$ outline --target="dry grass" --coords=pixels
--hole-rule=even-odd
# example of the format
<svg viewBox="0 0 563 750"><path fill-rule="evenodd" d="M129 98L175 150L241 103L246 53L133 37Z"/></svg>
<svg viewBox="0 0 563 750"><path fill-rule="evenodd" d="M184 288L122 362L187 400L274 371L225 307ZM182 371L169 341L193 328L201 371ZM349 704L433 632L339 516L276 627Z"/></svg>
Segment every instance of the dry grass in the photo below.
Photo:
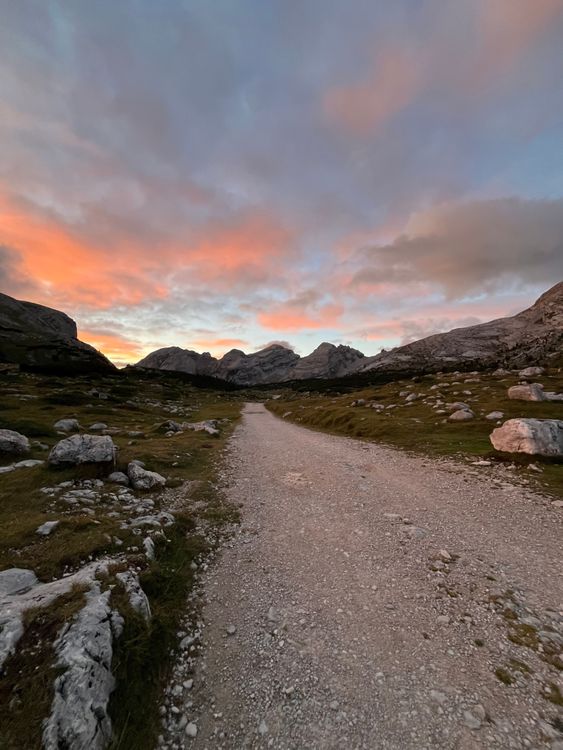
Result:
<svg viewBox="0 0 563 750"><path fill-rule="evenodd" d="M563 418L563 402L531 402L508 400L507 389L519 381L517 374L502 379L486 374L479 375L480 383L465 383L468 374L456 375L449 374L442 376L429 375L370 387L351 393L341 394L311 391L305 394L286 389L278 391L283 396L266 404L273 413L302 425L329 432L383 443L430 454L468 456L516 461L524 465L532 462L541 464L542 474L536 474L543 487L559 495L563 494L563 466L558 462L541 460L534 457L502 455L494 451L488 436L496 424L484 418L487 413L499 410L504 412L504 420L518 417ZM476 418L471 421L456 423L446 420L447 414L439 415L423 400L439 392L444 402L464 401L474 410ZM554 371L550 375L539 378L547 391L563 391L563 378L560 373ZM382 403L386 409L379 413L368 406L351 407L351 403L358 399L365 399L367 403ZM408 406L399 393L408 389L423 395ZM439 383L450 383L447 387L432 391L431 387ZM469 396L463 391L472 391Z"/></svg>

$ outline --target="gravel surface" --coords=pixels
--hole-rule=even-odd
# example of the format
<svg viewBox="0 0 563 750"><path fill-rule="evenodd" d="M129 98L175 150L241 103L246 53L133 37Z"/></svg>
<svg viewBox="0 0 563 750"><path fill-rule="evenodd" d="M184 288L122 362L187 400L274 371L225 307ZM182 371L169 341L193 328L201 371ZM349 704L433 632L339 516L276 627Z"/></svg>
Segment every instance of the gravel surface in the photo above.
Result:
<svg viewBox="0 0 563 750"><path fill-rule="evenodd" d="M188 673L175 676L189 691L178 690L178 730L161 739L161 746L200 748L375 748L412 749L563 748L563 718L560 707L563 588L561 561L561 509L512 478L509 469L412 456L395 449L310 431L274 417L260 404L247 404L242 423L230 442L223 475L231 501L242 505L242 526L202 577L203 622L198 624L202 644L193 646Z"/></svg>

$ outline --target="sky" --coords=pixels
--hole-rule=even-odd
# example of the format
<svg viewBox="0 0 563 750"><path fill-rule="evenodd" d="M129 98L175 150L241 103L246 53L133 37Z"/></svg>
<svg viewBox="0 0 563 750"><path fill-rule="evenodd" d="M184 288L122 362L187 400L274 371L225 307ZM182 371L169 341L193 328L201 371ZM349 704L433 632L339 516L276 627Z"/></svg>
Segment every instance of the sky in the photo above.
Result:
<svg viewBox="0 0 563 750"><path fill-rule="evenodd" d="M0 292L67 311L78 322L79 334L119 364L135 361L156 348L174 345L220 355L232 348L254 351L276 340L306 355L323 341L351 345L369 354L439 331L511 314L526 307L563 275L563 0L94 0L0 0Z"/></svg>

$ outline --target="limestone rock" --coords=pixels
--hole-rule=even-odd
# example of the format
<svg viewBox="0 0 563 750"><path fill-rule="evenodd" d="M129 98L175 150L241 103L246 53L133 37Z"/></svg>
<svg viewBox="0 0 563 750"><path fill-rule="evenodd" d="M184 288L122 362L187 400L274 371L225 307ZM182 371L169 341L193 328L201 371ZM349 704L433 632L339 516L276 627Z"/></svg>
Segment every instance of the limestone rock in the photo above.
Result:
<svg viewBox="0 0 563 750"><path fill-rule="evenodd" d="M28 438L18 432L7 429L0 429L0 453L17 454L28 452L30 449L30 444Z"/></svg>
<svg viewBox="0 0 563 750"><path fill-rule="evenodd" d="M77 419L60 419L53 425L55 430L62 432L76 432L80 430L80 425Z"/></svg>
<svg viewBox="0 0 563 750"><path fill-rule="evenodd" d="M108 464L114 464L117 450L110 436L87 435L74 435L60 441L54 446L49 455L49 463L54 466L103 463Z"/></svg>
<svg viewBox="0 0 563 750"><path fill-rule="evenodd" d="M540 367L527 367L519 372L519 377L524 378L536 377L542 375L544 372L544 368Z"/></svg>
<svg viewBox="0 0 563 750"><path fill-rule="evenodd" d="M38 304L17 300L5 294L0 294L0 362L17 363L32 368L68 374L103 372L111 372L115 369L111 362L93 347L78 340L76 323L64 313Z"/></svg>
<svg viewBox="0 0 563 750"><path fill-rule="evenodd" d="M542 387L536 383L512 386L508 390L508 395L509 399L514 400L537 401L543 401L547 400Z"/></svg>
<svg viewBox="0 0 563 750"><path fill-rule="evenodd" d="M149 490L160 487L164 487L166 483L166 479L158 473L147 470L135 463L131 461L128 466L128 474L130 482L135 490Z"/></svg>
<svg viewBox="0 0 563 750"><path fill-rule="evenodd" d="M129 486L130 482L128 476L123 472L117 471L112 473L107 477L107 481L110 483L116 484L124 486Z"/></svg>
<svg viewBox="0 0 563 750"><path fill-rule="evenodd" d="M470 420L474 418L473 412L467 409L461 409L454 412L450 415L448 419L455 422L466 421Z"/></svg>
<svg viewBox="0 0 563 750"><path fill-rule="evenodd" d="M487 420L494 421L502 419L504 417L504 413L501 411L493 411L488 414L485 417Z"/></svg>
<svg viewBox="0 0 563 750"><path fill-rule="evenodd" d="M563 456L563 421L554 419L522 419L507 420L502 426L495 429L490 436L491 442L496 450L513 453L519 452L536 455L551 456Z"/></svg>
<svg viewBox="0 0 563 750"><path fill-rule="evenodd" d="M0 596L10 595L14 595L31 588L37 584L38 580L34 572L28 569L12 568L0 572Z"/></svg>
<svg viewBox="0 0 563 750"><path fill-rule="evenodd" d="M100 593L99 583L94 582L84 607L73 622L62 630L55 643L56 664L63 672L55 680L53 701L50 714L43 726L43 747L47 750L58 750L63 747L79 750L105 750L111 738L111 723L107 709L110 696L116 684L111 670L113 640L121 635L124 619L110 607L111 590Z"/></svg>

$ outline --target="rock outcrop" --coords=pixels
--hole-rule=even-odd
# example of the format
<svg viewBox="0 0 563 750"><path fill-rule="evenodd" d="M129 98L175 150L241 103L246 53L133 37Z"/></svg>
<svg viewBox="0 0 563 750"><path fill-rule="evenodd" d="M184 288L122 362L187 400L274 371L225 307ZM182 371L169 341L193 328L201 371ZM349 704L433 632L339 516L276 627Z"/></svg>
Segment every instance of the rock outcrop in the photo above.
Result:
<svg viewBox="0 0 563 750"><path fill-rule="evenodd" d="M64 373L97 372L111 371L115 369L108 359L93 347L80 341L78 336L76 323L63 312L30 302L20 301L4 294L0 294L0 363L13 363L32 368Z"/></svg>
<svg viewBox="0 0 563 750"><path fill-rule="evenodd" d="M496 450L511 453L524 453L552 457L558 457L563 456L563 420L545 419L520 418L507 420L502 426L497 428L491 433L490 438L492 444Z"/></svg>
<svg viewBox="0 0 563 750"><path fill-rule="evenodd" d="M560 282L540 297L533 306L514 316L431 336L366 359L361 369L362 372L373 371L389 372L400 371L436 371L442 369L482 369L494 367L522 368L530 363L544 363L552 356L560 354L563 347L563 282ZM535 368L523 372L536 372Z"/></svg>
<svg viewBox="0 0 563 750"><path fill-rule="evenodd" d="M257 352L249 354L237 349L231 350L220 359L215 359L208 353L199 354L194 351L171 347L155 351L137 363L136 367L177 371L195 375L210 376L243 386L248 386L297 380L340 377L353 372L357 369L364 356L361 352L346 346L338 346L328 343L323 343L316 350L306 357L301 357L290 349L275 344Z"/></svg>

